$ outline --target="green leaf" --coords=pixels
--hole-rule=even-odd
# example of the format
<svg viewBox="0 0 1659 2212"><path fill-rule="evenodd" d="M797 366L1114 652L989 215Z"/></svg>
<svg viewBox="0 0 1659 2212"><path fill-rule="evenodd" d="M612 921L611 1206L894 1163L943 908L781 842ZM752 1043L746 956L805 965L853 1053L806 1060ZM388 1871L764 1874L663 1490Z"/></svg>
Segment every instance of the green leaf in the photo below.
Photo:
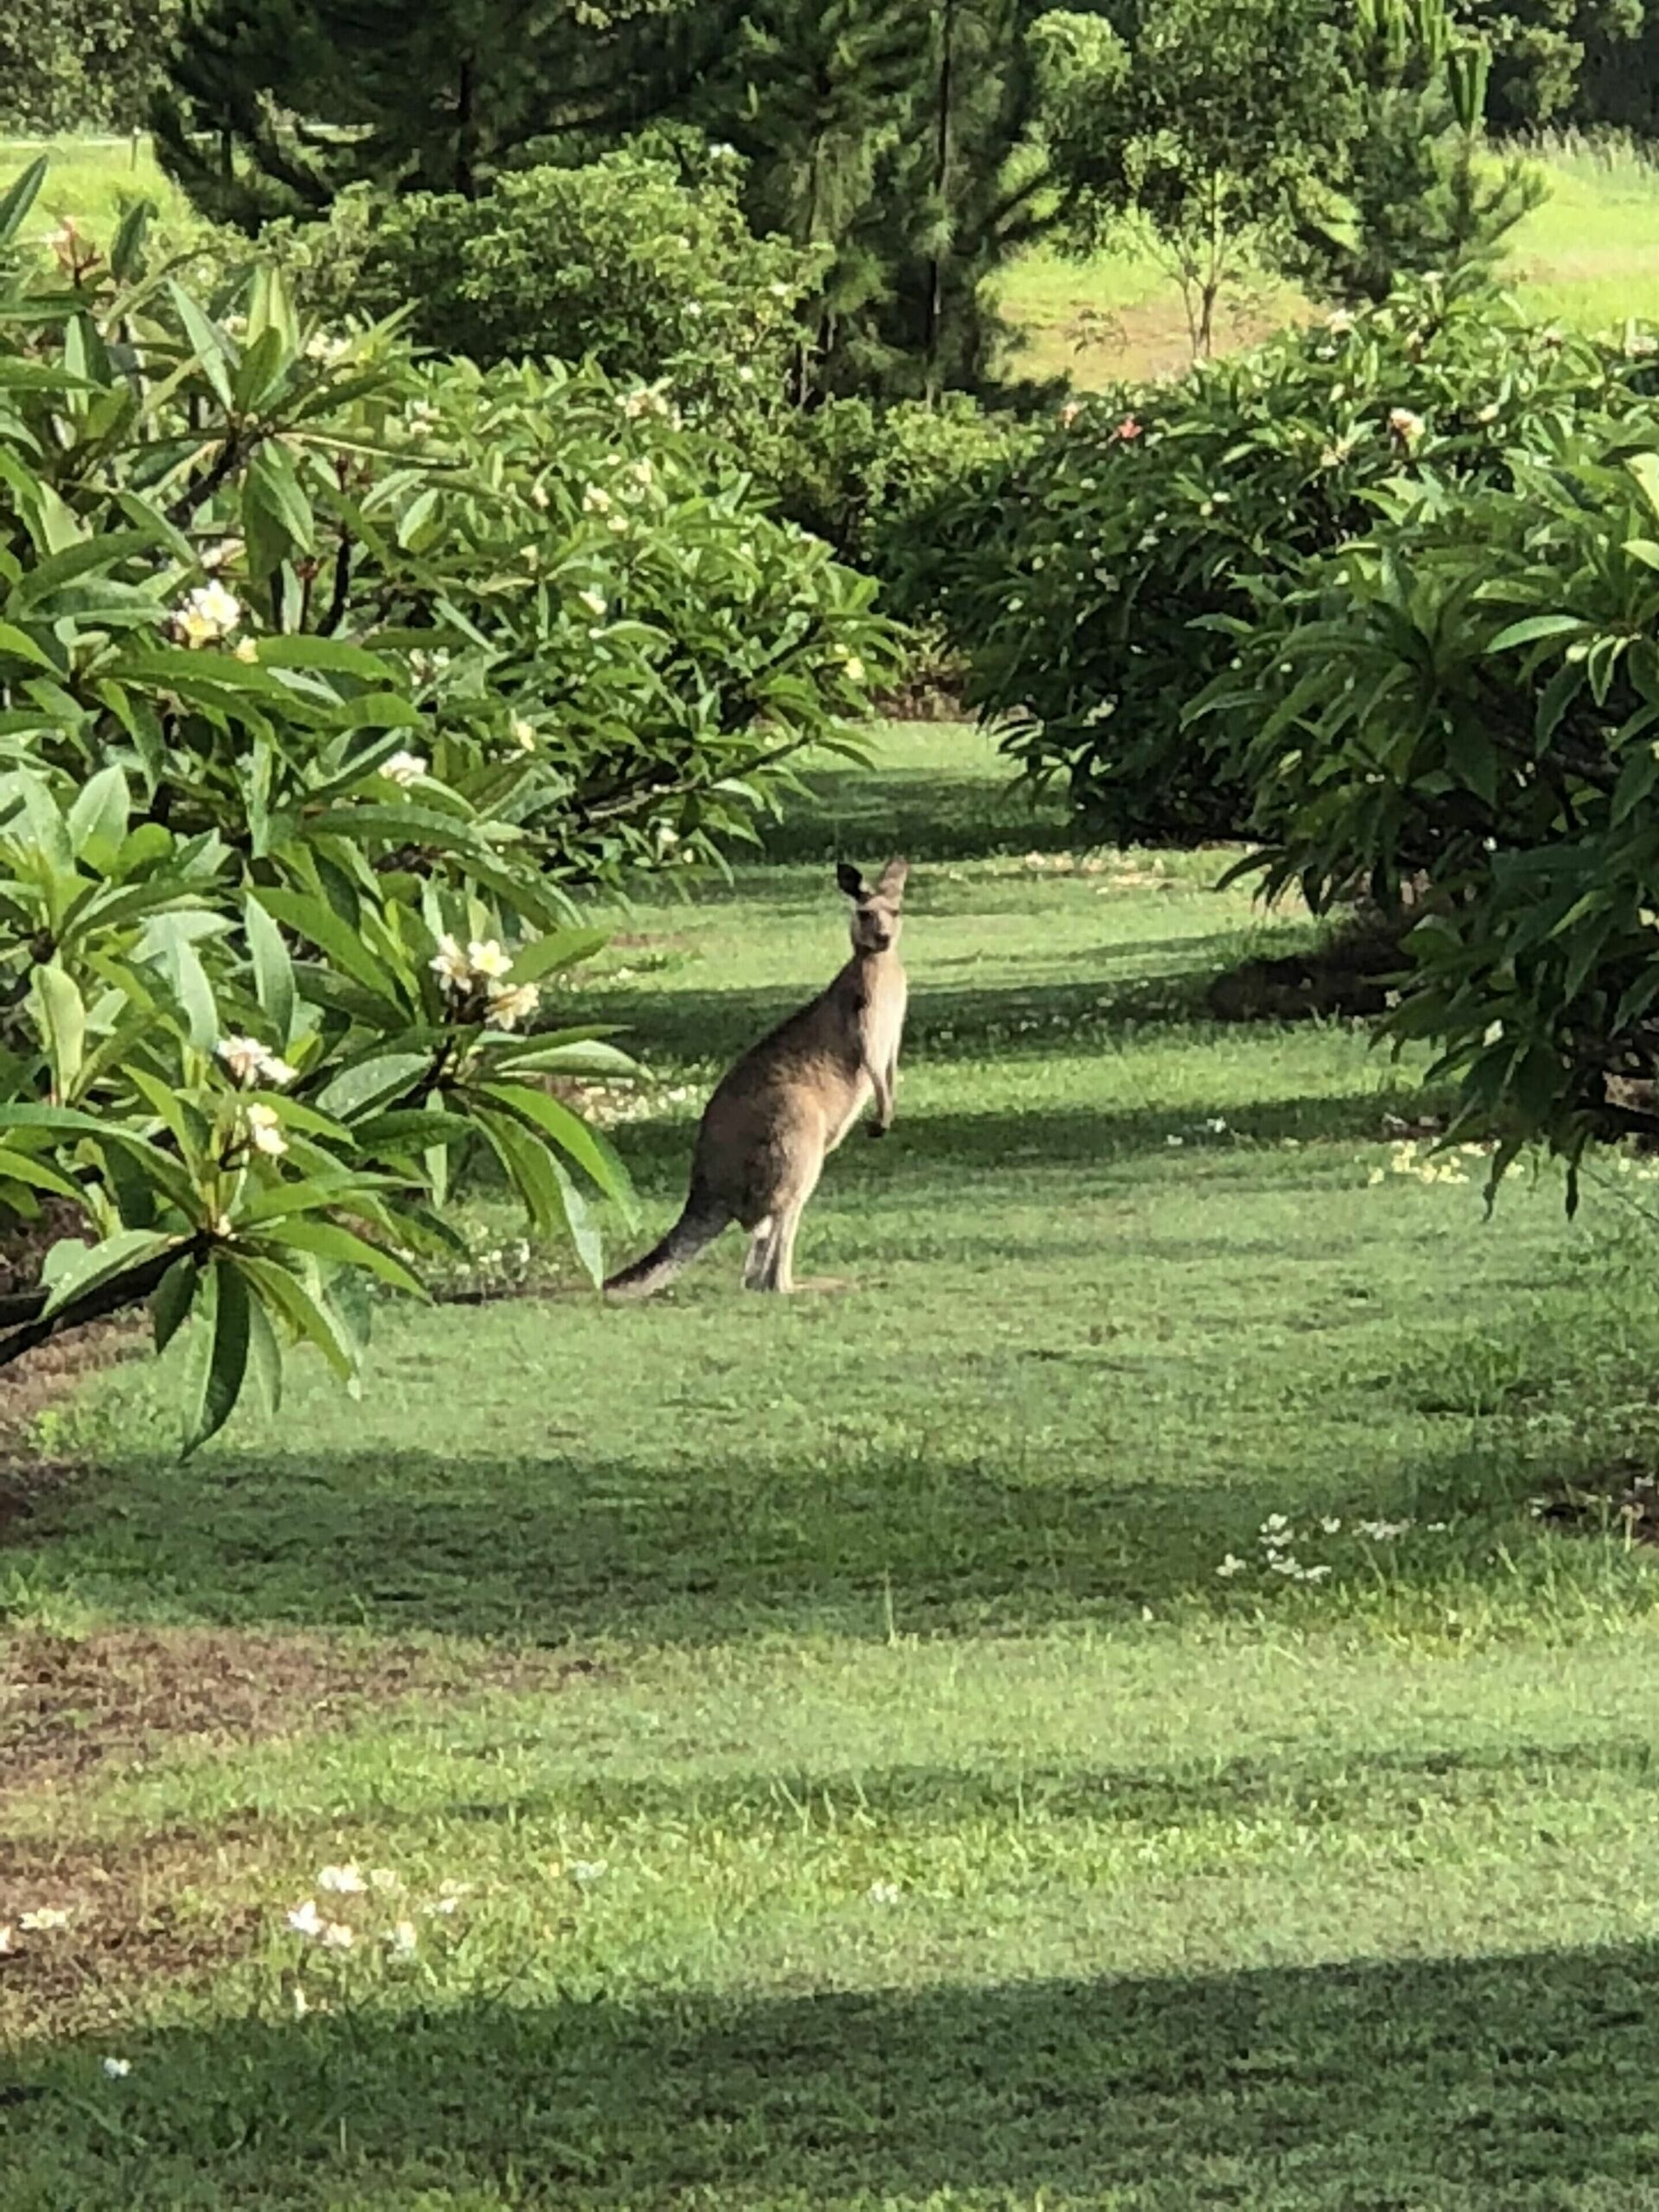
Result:
<svg viewBox="0 0 1659 2212"><path fill-rule="evenodd" d="M588 1202L561 1162L550 1155L549 1161L559 1187L569 1237L586 1274L596 1287L603 1281L604 1269L601 1234Z"/></svg>
<svg viewBox="0 0 1659 2212"><path fill-rule="evenodd" d="M190 1181L176 1162L148 1140L125 1128L111 1116L97 1116L77 1109L28 1103L0 1103L0 1128L38 1128L60 1135L86 1137L103 1144L120 1144L143 1162L153 1183L185 1212L190 1211L197 1197Z"/></svg>
<svg viewBox="0 0 1659 2212"><path fill-rule="evenodd" d="M92 777L79 792L67 814L69 833L77 855L85 856L96 841L118 851L127 834L131 809L130 790L121 766L112 763Z"/></svg>
<svg viewBox="0 0 1659 2212"><path fill-rule="evenodd" d="M232 356L229 340L207 317L176 280L169 280L168 289L194 354L227 414L233 410L232 375Z"/></svg>
<svg viewBox="0 0 1659 2212"><path fill-rule="evenodd" d="M258 574L270 574L293 553L309 554L315 549L315 518L289 458L280 448L267 443L257 451L244 478L243 508L251 560Z"/></svg>
<svg viewBox="0 0 1659 2212"><path fill-rule="evenodd" d="M0 1144L0 1176L79 1202L85 1195L74 1181L54 1167L16 1147Z"/></svg>
<svg viewBox="0 0 1659 2212"><path fill-rule="evenodd" d="M323 1090L316 1100L320 1109L343 1120L404 1092L431 1069L431 1055L405 1052L378 1055L341 1071Z"/></svg>
<svg viewBox="0 0 1659 2212"><path fill-rule="evenodd" d="M262 1240L280 1243L351 1267L364 1269L395 1287L423 1298L429 1294L417 1277L399 1259L337 1223L305 1215L269 1222L262 1227Z"/></svg>
<svg viewBox="0 0 1659 2212"><path fill-rule="evenodd" d="M16 239L48 172L48 160L42 155L29 164L0 198L0 247L9 246Z"/></svg>
<svg viewBox="0 0 1659 2212"><path fill-rule="evenodd" d="M1626 464L1630 474L1639 487L1650 510L1659 516L1659 455L1649 450L1630 456Z"/></svg>
<svg viewBox="0 0 1659 2212"><path fill-rule="evenodd" d="M258 1285L248 1277L251 1294L248 1302L249 1343L248 1375L258 1407L267 1419L274 1418L281 1406L283 1374L283 1350ZM232 1258L228 1263L240 1268L240 1262Z"/></svg>
<svg viewBox="0 0 1659 2212"><path fill-rule="evenodd" d="M134 1229L120 1230L95 1245L81 1248L79 1257L71 1252L63 1263L53 1269L49 1298L43 1310L43 1318L50 1318L104 1283L127 1272L177 1240L155 1231Z"/></svg>
<svg viewBox="0 0 1659 2212"><path fill-rule="evenodd" d="M138 200L127 209L118 228L109 255L111 275L120 283L133 281L139 272L149 226L157 213L155 204L148 199Z"/></svg>
<svg viewBox="0 0 1659 2212"><path fill-rule="evenodd" d="M522 1084L486 1082L480 1085L480 1094L493 1099L550 1138L585 1169L602 1192L617 1203L632 1219L635 1196L626 1168L607 1141L571 1111L543 1092Z"/></svg>
<svg viewBox="0 0 1659 2212"><path fill-rule="evenodd" d="M349 1333L327 1304L316 1299L295 1273L277 1260L243 1252L238 1255L238 1267L270 1308L283 1316L297 1338L315 1344L340 1379L349 1382L355 1372L356 1361Z"/></svg>
<svg viewBox="0 0 1659 2212"><path fill-rule="evenodd" d="M188 1458L224 1426L238 1401L247 1368L250 1337L248 1281L238 1268L226 1264L223 1255L215 1255L205 1274L198 1315L199 1335L191 1344L193 1356L186 1390L186 1426L181 1456Z"/></svg>
<svg viewBox="0 0 1659 2212"><path fill-rule="evenodd" d="M245 902L244 917L257 1001L275 1028L280 1046L285 1049L293 1038L296 1000L296 987L292 962L276 922L255 897L249 896Z"/></svg>
<svg viewBox="0 0 1659 2212"><path fill-rule="evenodd" d="M342 972L387 1002L396 1018L404 1014L396 980L366 950L360 937L323 899L305 894L260 887L252 894L271 916L316 946Z"/></svg>
<svg viewBox="0 0 1659 2212"><path fill-rule="evenodd" d="M514 983L530 982L592 958L608 941L607 931L582 929L562 929L551 931L522 948L514 959L510 979Z"/></svg>
<svg viewBox="0 0 1659 2212"><path fill-rule="evenodd" d="M157 1355L164 1351L193 1306L201 1273L194 1255L182 1254L169 1269L151 1297L150 1306L155 1350Z"/></svg>
<svg viewBox="0 0 1659 2212"><path fill-rule="evenodd" d="M212 1052L220 1036L220 1022L212 986L186 928L184 918L175 913L153 916L145 932L155 957L186 1017L190 1041L200 1050Z"/></svg>
<svg viewBox="0 0 1659 2212"><path fill-rule="evenodd" d="M1508 626L1491 639L1487 648L1488 653L1495 653L1546 638L1582 633L1589 626L1580 618L1565 614L1541 614L1525 618Z"/></svg>
<svg viewBox="0 0 1659 2212"><path fill-rule="evenodd" d="M60 1102L68 1103L83 1065L86 1030L86 1008L78 987L55 959L34 971L34 986L39 1000L55 1091Z"/></svg>
<svg viewBox="0 0 1659 2212"><path fill-rule="evenodd" d="M55 665L48 653L23 632L10 623L0 622L0 658L8 656L22 660L49 674L57 674Z"/></svg>

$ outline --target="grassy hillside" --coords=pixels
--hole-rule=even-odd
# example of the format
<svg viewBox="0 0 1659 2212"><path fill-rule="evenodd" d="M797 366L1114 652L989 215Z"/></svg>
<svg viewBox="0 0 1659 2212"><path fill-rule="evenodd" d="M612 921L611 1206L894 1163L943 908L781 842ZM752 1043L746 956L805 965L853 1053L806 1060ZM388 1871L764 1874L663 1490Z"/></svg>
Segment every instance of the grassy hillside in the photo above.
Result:
<svg viewBox="0 0 1659 2212"><path fill-rule="evenodd" d="M1609 327L1631 314L1659 319L1659 168L1630 149L1556 138L1540 151L1552 196L1521 228L1511 262L1515 280L1540 312L1585 327ZM1011 321L1026 333L1014 365L1043 376L1065 376L1084 389L1125 378L1176 373L1191 358L1178 290L1152 257L1134 249L1077 263L1046 248L1027 254L1001 282L1001 300ZM56 142L0 142L0 190L27 159L46 150L53 162L50 181L41 206L51 226L67 215L95 231L110 228L125 200L141 192L153 198L168 219L181 219L184 205L156 168L147 143L67 139ZM1222 345L1245 344L1307 308L1293 288L1265 277L1243 285L1221 314Z"/></svg>

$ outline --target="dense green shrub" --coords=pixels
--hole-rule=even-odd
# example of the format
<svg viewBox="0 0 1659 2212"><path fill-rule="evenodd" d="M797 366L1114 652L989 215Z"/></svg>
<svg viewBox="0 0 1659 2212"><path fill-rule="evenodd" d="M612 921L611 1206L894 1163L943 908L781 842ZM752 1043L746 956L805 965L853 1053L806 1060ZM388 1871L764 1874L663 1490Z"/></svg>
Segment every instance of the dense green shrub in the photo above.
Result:
<svg viewBox="0 0 1659 2212"><path fill-rule="evenodd" d="M344 344L304 333L277 278L257 272L225 316L143 267L137 219L94 269L69 250L49 283L11 276L0 292L0 1211L24 1217L45 1198L76 1208L91 1235L54 1245L38 1287L0 1300L0 1367L52 1334L148 1296L161 1344L192 1314L188 1438L212 1433L250 1378L275 1391L283 1338L308 1338L348 1375L358 1356L351 1286L367 1274L411 1287L407 1256L444 1238L438 1207L468 1147L487 1146L539 1228L567 1230L590 1268L599 1255L578 1172L614 1198L626 1190L606 1148L537 1079L618 1065L591 1032L532 1028L557 1002L552 976L594 946L573 922L565 885L709 849L715 832L741 830L793 749L836 738L882 646L866 584L727 484L656 393L562 372L420 370L384 332ZM38 169L0 203L0 253L25 221Z"/></svg>
<svg viewBox="0 0 1659 2212"><path fill-rule="evenodd" d="M143 121L153 88L160 78L165 50L184 0L9 0L0 13L0 130L38 132L137 129Z"/></svg>
<svg viewBox="0 0 1659 2212"><path fill-rule="evenodd" d="M784 405L799 341L795 308L813 281L816 258L779 238L755 238L737 200L738 162L716 161L694 186L665 161L623 149L580 168L540 168L505 175L477 198L418 192L395 198L359 185L342 194L321 224L271 226L262 242L290 271L303 305L328 320L378 320L404 310L407 334L418 346L483 365L521 359L594 360L616 378L671 384L677 404L690 416L749 422Z"/></svg>
<svg viewBox="0 0 1659 2212"><path fill-rule="evenodd" d="M1409 970L1390 1025L1398 1036L1436 1039L1462 1080L1467 1122L1504 1137L1498 1173L1522 1142L1540 1137L1576 1165L1588 1142L1634 1128L1659 1135L1652 1084L1659 1066L1659 423L1649 409L1609 416L1590 411L1533 434L1533 453L1513 452L1503 476L1451 487L1434 472L1379 493L1376 524L1263 606L1236 634L1240 661L1211 702L1257 800L1268 889L1297 886L1323 908L1362 880L1384 891L1414 871L1427 881L1422 918L1405 942Z"/></svg>
<svg viewBox="0 0 1659 2212"><path fill-rule="evenodd" d="M882 410L858 398L836 401L789 417L769 450L776 456L766 468L785 514L830 543L837 556L879 580L886 610L912 628L912 654L931 658L944 645L948 601L968 554L963 534L968 517L984 516L1015 461L1036 450L1041 429L1025 417L987 411L965 395L949 395L938 407L904 402Z"/></svg>
<svg viewBox="0 0 1659 2212"><path fill-rule="evenodd" d="M1366 526L1376 493L1393 480L1427 474L1452 487L1508 483L1516 448L1548 444L1586 406L1626 409L1659 383L1639 335L1622 347L1529 325L1477 281L1413 285L1386 306L1281 335L1250 355L1202 366L1179 383L1120 391L1070 410L1034 459L1011 469L988 521L983 501L954 524L974 550L974 580L955 613L957 632L972 647L971 698L987 714L1011 719L1008 749L1034 779L1065 781L1081 829L1096 837L1180 841L1248 836L1255 819L1255 786L1225 748L1193 733L1188 710L1235 653L1226 618L1248 618L1314 556Z"/></svg>

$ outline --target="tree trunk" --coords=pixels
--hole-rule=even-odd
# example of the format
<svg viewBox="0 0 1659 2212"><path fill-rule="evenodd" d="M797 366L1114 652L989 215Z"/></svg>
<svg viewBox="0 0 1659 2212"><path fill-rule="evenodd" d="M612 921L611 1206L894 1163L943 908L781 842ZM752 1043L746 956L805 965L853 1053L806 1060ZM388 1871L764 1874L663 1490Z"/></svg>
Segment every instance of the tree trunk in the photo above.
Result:
<svg viewBox="0 0 1659 2212"><path fill-rule="evenodd" d="M951 121L957 0L944 0L937 95L937 120L933 183L940 215L947 207L952 153ZM939 364L944 309L945 250L937 242L930 260L925 328L924 360L926 397L930 404L937 402L940 384Z"/></svg>

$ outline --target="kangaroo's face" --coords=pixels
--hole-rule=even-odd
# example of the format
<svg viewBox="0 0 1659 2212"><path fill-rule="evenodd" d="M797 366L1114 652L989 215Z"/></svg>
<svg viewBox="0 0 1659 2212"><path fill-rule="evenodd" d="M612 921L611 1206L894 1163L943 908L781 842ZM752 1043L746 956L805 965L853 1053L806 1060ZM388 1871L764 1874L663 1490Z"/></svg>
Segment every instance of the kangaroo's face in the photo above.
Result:
<svg viewBox="0 0 1659 2212"><path fill-rule="evenodd" d="M837 868L838 887L852 902L851 938L855 952L879 954L896 947L902 928L902 899L908 864L903 859L890 860L873 887L867 883L857 868L843 861Z"/></svg>

